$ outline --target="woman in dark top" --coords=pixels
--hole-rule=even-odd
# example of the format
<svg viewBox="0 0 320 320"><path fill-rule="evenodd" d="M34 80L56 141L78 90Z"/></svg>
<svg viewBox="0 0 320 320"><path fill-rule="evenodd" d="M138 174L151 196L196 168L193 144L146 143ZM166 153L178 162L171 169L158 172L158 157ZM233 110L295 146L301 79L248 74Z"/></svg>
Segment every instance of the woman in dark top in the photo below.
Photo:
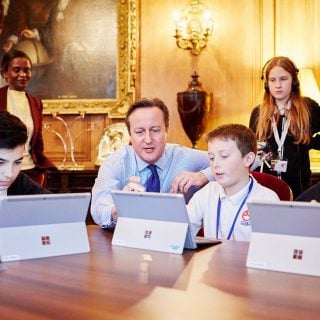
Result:
<svg viewBox="0 0 320 320"><path fill-rule="evenodd" d="M320 107L314 100L301 96L298 75L299 71L293 62L287 57L275 57L267 61L263 69L262 74L265 90L262 104L254 108L251 113L250 122L249 126L256 133L258 141L265 142L266 146L265 152L270 154L271 160L266 163L263 167L263 171L272 174L276 175L288 183L292 190L294 199L305 190L310 187L310 180L311 174L309 152L310 149L320 149L320 136L314 134L320 131Z"/></svg>

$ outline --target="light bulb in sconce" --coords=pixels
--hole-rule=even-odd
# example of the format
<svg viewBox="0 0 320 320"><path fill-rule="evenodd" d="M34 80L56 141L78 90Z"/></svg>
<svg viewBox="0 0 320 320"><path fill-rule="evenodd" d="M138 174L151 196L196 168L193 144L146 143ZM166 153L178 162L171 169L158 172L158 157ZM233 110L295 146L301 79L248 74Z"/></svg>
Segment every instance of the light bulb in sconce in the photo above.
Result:
<svg viewBox="0 0 320 320"><path fill-rule="evenodd" d="M173 18L175 25L176 32L177 32L178 26L178 22L180 18L180 13L177 11L176 10L173 14Z"/></svg>

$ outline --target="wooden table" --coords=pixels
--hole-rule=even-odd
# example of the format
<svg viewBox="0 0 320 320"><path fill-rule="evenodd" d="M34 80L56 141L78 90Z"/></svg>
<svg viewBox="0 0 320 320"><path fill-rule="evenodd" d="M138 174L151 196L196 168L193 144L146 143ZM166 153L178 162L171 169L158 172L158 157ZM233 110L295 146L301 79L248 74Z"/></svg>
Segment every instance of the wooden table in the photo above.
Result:
<svg viewBox="0 0 320 320"><path fill-rule="evenodd" d="M276 272L251 269L245 267L248 244L243 242L226 242L218 246L191 251L186 250L183 255L179 255L110 246L112 234L95 226L88 226L91 253L5 263L6 270L0 272L0 315L2 320L19 319L144 319L152 320L159 319L293 319L320 319L320 278Z"/></svg>

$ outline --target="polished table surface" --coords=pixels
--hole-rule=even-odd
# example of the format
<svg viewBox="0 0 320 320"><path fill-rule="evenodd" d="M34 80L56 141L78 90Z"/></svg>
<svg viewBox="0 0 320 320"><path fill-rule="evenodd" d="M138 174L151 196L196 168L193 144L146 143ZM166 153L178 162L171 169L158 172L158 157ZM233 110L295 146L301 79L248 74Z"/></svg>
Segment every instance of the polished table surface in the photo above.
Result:
<svg viewBox="0 0 320 320"><path fill-rule="evenodd" d="M179 255L111 246L111 233L94 226L88 226L91 249L90 253L13 262L2 264L6 269L0 272L0 319L149 319L285 319L320 319L320 277L306 276L245 268L245 263L248 247L248 243L228 241L216 246L202 248L195 251L185 250L183 255Z"/></svg>

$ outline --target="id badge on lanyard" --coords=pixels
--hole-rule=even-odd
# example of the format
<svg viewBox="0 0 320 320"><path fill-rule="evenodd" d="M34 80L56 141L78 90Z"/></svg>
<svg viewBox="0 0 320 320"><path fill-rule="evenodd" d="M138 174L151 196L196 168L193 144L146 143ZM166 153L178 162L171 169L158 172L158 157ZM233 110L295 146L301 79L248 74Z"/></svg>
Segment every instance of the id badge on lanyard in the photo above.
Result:
<svg viewBox="0 0 320 320"><path fill-rule="evenodd" d="M273 116L272 123L272 127L274 135L275 140L277 144L278 158L271 161L271 169L281 175L282 172L286 172L287 170L287 160L283 159L284 148L284 144L286 137L287 136L290 124L290 115L289 113L287 118L283 117L282 118L282 129L281 136L280 138L276 122L274 117Z"/></svg>
<svg viewBox="0 0 320 320"><path fill-rule="evenodd" d="M249 196L253 188L254 182L252 178L250 178L250 183L248 189L248 191L246 195L242 201L236 213L232 224L227 237L227 240L230 240L232 235L234 232L235 225L239 215ZM219 239L220 222L221 208L221 200L219 195L219 197L217 207L217 211L216 230L216 239Z"/></svg>

